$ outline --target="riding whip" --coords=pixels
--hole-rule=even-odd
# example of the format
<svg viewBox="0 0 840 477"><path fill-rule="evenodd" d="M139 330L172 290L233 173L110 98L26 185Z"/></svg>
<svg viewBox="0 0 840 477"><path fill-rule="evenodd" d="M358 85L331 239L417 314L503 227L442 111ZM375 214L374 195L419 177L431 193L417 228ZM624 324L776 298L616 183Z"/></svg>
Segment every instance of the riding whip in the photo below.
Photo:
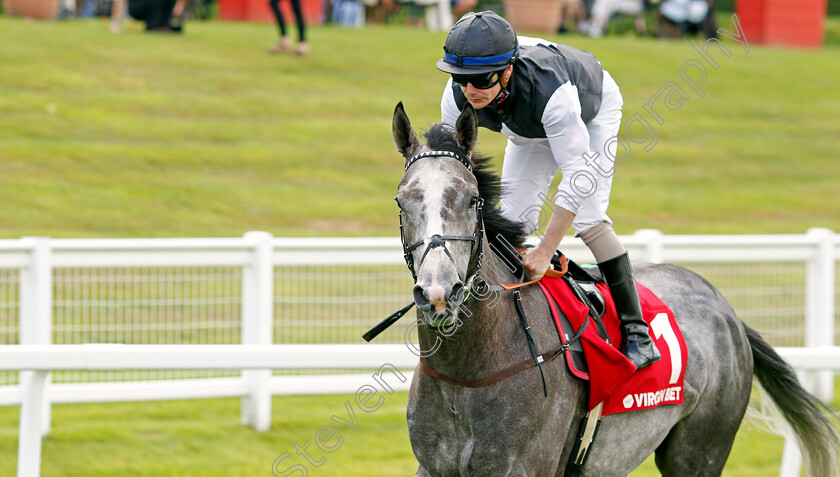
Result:
<svg viewBox="0 0 840 477"><path fill-rule="evenodd" d="M369 342L397 321L411 309L415 304L414 300L412 302L397 311L375 326L363 335L364 339Z"/></svg>

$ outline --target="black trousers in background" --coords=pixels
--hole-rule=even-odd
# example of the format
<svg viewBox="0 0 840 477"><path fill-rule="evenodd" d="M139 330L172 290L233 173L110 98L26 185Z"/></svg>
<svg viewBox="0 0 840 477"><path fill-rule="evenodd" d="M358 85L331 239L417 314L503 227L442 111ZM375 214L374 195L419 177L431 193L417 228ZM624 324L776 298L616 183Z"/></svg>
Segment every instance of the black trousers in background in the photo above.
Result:
<svg viewBox="0 0 840 477"><path fill-rule="evenodd" d="M128 11L132 18L137 20L146 22L146 30L152 30L169 27L172 14L172 10L177 0L129 0Z"/></svg>
<svg viewBox="0 0 840 477"><path fill-rule="evenodd" d="M305 25L302 13L300 0L290 0L297 22L298 34L298 38L300 42L305 42ZM279 5L280 0L269 0L270 7L274 13L280 32L280 36L286 36L286 25L282 14Z"/></svg>

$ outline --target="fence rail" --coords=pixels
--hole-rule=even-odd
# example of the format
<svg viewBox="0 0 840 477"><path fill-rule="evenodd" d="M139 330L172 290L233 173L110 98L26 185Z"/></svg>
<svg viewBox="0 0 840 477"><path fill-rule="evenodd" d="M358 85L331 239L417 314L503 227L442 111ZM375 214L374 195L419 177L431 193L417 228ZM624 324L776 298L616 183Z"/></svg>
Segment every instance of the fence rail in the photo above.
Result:
<svg viewBox="0 0 840 477"><path fill-rule="evenodd" d="M242 396L242 422L261 430L269 429L272 395L294 393L354 392L353 383L365 381L347 368L378 368L386 362L409 369L414 362L402 343L407 324L398 325L377 339L385 345L365 345L375 360L362 362L354 358L362 331L411 300L411 279L405 270L398 238L312 239L275 238L265 232L250 232L239 238L185 239L56 239L33 237L0 241L0 363L0 405L22 404L32 416L21 418L21 445L49 432L51 402L89 402L232 396ZM807 370L806 386L824 400L831 398L836 360L837 280L840 237L827 229L812 229L802 235L678 236L647 229L621 238L635 261L668 262L687 265L716 284L747 324L759 330L801 370ZM591 262L589 252L578 239L564 240L563 251L578 262ZM303 359L323 344L328 344L316 362ZM797 462L786 449L784 473ZM30 465L34 457L29 453L18 465Z"/></svg>

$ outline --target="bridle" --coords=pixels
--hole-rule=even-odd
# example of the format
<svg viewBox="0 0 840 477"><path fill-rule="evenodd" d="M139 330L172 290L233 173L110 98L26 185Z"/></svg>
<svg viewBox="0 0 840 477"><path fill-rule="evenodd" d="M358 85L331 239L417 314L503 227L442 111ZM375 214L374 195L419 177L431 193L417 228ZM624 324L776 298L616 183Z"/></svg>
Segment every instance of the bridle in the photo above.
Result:
<svg viewBox="0 0 840 477"><path fill-rule="evenodd" d="M510 286L498 286L499 289L507 290L512 289L516 311L525 332L532 358L517 363L483 378L474 380L464 380L441 373L425 364L421 358L418 367L422 372L436 379L460 386L478 388L493 384L535 366L539 368L545 396L548 396L547 383L542 364L553 359L569 349L572 343L580 339L588 321L582 326L573 337L556 349L540 354L531 332L522 304L519 287L535 283L537 280ZM412 252L422 244L429 243L420 260L420 267L430 250L441 247L457 269L454 259L446 246L446 241L468 241L473 242L471 253L475 255L475 267L464 282L468 294L480 269L483 256L482 244L484 239L484 227L482 215L483 202L479 197L476 203L476 226L472 236L444 236L436 234L411 244L406 244L403 222L403 211L400 212L400 229L405 261L416 283L417 279ZM458 153L450 151L426 151L413 156L406 164L406 171L418 160L430 157L448 157L456 159L472 173L472 165ZM378 327L403 315L414 303L414 301L381 323ZM365 335L365 339L372 338L379 331L375 328Z"/></svg>
<svg viewBox="0 0 840 477"><path fill-rule="evenodd" d="M440 247L456 267L455 260L446 246L446 241L463 241L474 242L471 246L471 257L474 257L474 265L471 266L472 274L468 268L463 282L468 293L481 268L483 257L484 224L482 215L483 199L479 197L475 200L476 216L476 223L474 232L472 236L460 236L435 234L408 245L405 238L403 211L400 211L400 232L406 265L412 274L415 284L418 278L414 266L413 251L423 244L428 243L427 247L420 259L419 267L421 267L430 250ZM432 157L448 157L456 159L472 173L473 168L469 161L456 152L439 150L422 152L412 157L406 164L405 171L407 172L410 167L420 159Z"/></svg>
<svg viewBox="0 0 840 477"><path fill-rule="evenodd" d="M475 200L476 214L476 223L474 232L472 236L445 236L436 234L418 241L409 245L406 243L403 216L404 212L400 211L400 236L406 264L416 284L417 279L412 252L420 246L428 241L428 247L421 257L420 262L421 267L429 251L435 248L442 247L447 256L451 260L457 271L457 265L446 246L446 241L467 241L472 242L471 251L471 257L474 257L474 265L468 267L466 280L463 280L465 293L469 294L473 284L481 268L483 257L484 223L482 213L483 199L479 197ZM416 304L415 300L411 302L379 323L363 335L364 339L369 342L407 313ZM473 166L469 161L459 154L452 151L435 150L418 153L406 163L405 172L418 160L431 157L449 157L457 160L473 174Z"/></svg>
<svg viewBox="0 0 840 477"><path fill-rule="evenodd" d="M502 370L476 380L465 380L446 375L431 368L420 360L419 369L424 373L436 379L445 381L458 386L478 388L493 384L532 367L538 366L543 383L544 395L548 396L547 383L542 364L555 358L569 349L573 343L579 340L588 324L588 319L569 340L556 349L540 354L531 332L522 304L519 287L535 284L535 280L512 285L496 285L492 289L503 290L512 290L516 311L524 330L532 356L532 358L514 364ZM446 246L446 241L471 241L471 257L474 257L474 265L467 270L468 277L464 281L466 293L470 292L473 283L481 268L483 256L484 226L482 214L483 201L480 197L475 201L476 213L476 224L473 236L447 236L436 234L410 244L406 244L403 215L400 210L400 232L405 262L417 284L417 276L414 266L413 251L423 244L428 243L427 247L420 259L420 267L431 249L440 247L456 267L454 259ZM432 157L449 157L457 160L472 173L473 169L472 164L457 152L436 150L423 152L412 157L406 164L405 172L420 159ZM363 335L365 341L370 341L405 314L416 304L414 300L406 306L394 313ZM562 276L566 272L567 262L561 259L562 271L554 272L555 276Z"/></svg>

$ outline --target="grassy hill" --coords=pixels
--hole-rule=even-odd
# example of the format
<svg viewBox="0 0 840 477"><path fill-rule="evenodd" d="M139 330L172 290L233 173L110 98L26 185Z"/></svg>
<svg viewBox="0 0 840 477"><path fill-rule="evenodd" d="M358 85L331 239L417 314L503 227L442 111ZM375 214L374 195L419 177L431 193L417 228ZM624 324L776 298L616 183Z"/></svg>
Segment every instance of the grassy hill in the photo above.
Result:
<svg viewBox="0 0 840 477"><path fill-rule="evenodd" d="M268 55L264 49L276 39L273 25L192 21L183 37L146 35L136 25L119 35L111 34L103 21L34 22L0 16L0 239L39 234L59 237L237 236L248 230L266 230L278 236L396 235L396 211L392 199L402 169L391 139L390 122L394 105L402 100L417 129L439 120L439 99L446 76L434 68L446 34L393 26L370 26L357 31L331 27L311 28L312 54L306 58ZM831 46L819 51L780 50L751 45L748 53L734 40L721 38L731 56L709 49L719 68L714 70L687 41L664 41L623 36L594 40L577 36L549 37L594 52L620 84L625 100L625 121L637 114L656 131L657 143L648 151L634 143L630 158L618 167L610 211L620 234L651 227L670 233L798 233L816 225L840 230L840 204L835 199L839 171L833 141L840 131L836 118L840 107L840 48ZM663 125L644 107L663 87L680 86L688 96L675 111L665 108L661 98L652 105ZM478 149L501 159L504 145L500 136L483 130ZM677 73L682 69L695 81L701 76L693 61L706 70L702 99ZM733 30L725 16L720 27Z"/></svg>
<svg viewBox="0 0 840 477"><path fill-rule="evenodd" d="M403 168L391 140L390 125L394 105L402 100L418 129L439 120L439 99L445 76L434 68L446 34L392 26L370 26L358 31L326 26L310 30L312 54L305 59L264 53L277 35L272 25L190 22L183 37L145 35L136 25L115 36L103 22L27 23L20 19L0 17L0 238L40 235L75 237L237 236L248 230L266 230L278 236L395 236L398 227L392 198ZM712 69L688 41L663 41L621 36L594 40L576 36L547 37L593 51L620 84L625 100L625 119L640 115L656 131L657 143L648 151L634 143L630 158L618 167L610 213L620 234L651 226L669 233L799 233L817 225L840 231L840 204L836 199L840 174L835 143L838 134L840 48L835 43L819 51L778 50L751 45L748 53L732 40L722 39L732 56L710 50L720 68ZM347 396L274 397L273 431L259 434L238 424L238 399L54 406L53 431L44 444L43 476L268 476L274 459L308 439L342 409ZM320 468L309 467L310 475L371 476L410 475L416 467L405 430L405 393L394 396L378 413L360 417L360 431L345 431L345 445ZM773 476L781 458L781 440L747 428L740 434L724 476ZM0 406L0 475L13 475L16 459L18 408ZM653 102L662 125L644 105L672 82L685 90L688 99L675 111ZM702 99L677 73L692 60L707 66ZM503 139L484 131L479 149L501 158ZM829 38L840 38L840 21L831 20ZM633 476L656 475L650 461Z"/></svg>

